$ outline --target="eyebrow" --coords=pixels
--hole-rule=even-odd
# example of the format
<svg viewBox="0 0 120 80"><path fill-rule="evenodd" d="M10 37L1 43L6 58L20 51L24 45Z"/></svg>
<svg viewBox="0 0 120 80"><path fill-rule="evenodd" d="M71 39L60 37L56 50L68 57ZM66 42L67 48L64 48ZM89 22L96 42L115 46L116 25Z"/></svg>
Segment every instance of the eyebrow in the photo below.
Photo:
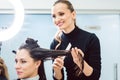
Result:
<svg viewBox="0 0 120 80"><path fill-rule="evenodd" d="M27 60L24 58L18 58L20 59L16 58L14 59L17 60Z"/></svg>

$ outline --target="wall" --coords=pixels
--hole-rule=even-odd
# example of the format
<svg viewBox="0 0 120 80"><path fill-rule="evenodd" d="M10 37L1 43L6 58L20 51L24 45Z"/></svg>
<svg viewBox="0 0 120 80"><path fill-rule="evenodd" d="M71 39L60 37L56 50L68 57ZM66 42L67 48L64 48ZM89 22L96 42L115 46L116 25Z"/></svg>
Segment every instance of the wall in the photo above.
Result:
<svg viewBox="0 0 120 80"><path fill-rule="evenodd" d="M87 30L90 31L95 32L99 37L101 41L102 51L102 73L101 80L119 80L115 78L116 62L117 64L117 68L118 74L117 72L119 79L120 77L120 59L119 55L120 51L119 52L120 44L120 17L118 14L120 13L120 4L119 6L120 0L109 0L109 4L107 0L70 0L73 4L77 10L78 13L81 14L95 14L93 15L88 15L78 16L78 21L81 23L77 23L81 26L90 26L97 25L98 27L101 26L100 30L94 31L96 30ZM25 12L31 14L37 14L41 16L42 17L31 17L28 15L25 16L26 21L25 21L23 29L22 29L19 34L9 41L3 42L2 47L2 53L1 51L2 56L6 61L7 65L9 68L11 80L15 79L17 77L14 68L14 54L11 53L12 50L17 48L24 40L25 38L29 36L39 39L40 43L42 47L49 48L49 45L52 38L56 30L51 22L45 22L44 25L42 21L51 21L49 15L40 15L43 14L49 14L52 4L55 0L21 0L25 8ZM9 0L0 0L0 13L10 14L13 8L13 6L7 1ZM8 20L4 22L6 22L11 23L11 21L6 18L10 18L10 16L2 18L3 14L0 18L1 18L0 22L4 21L3 19L4 19ZM52 76L50 75L51 71L49 72L47 72L47 78L51 80ZM97 14L103 14L99 16L93 17ZM51 64L51 62L46 62L46 65ZM51 70L49 67L49 70L46 66L46 71ZM35 20L34 24L31 23ZM114 14L111 16L108 14L110 14ZM86 27L83 27L83 29L86 29ZM50 34L49 33L49 32L54 32ZM51 35L49 36L49 38L47 34ZM35 31L34 33L31 31ZM47 44L46 42L45 40L47 40ZM115 14L117 14L117 15L113 15ZM46 32L43 31L46 30ZM8 64L11 63L11 65ZM105 14L107 15L102 15ZM1 23L0 25L1 27ZM44 37L43 35L44 33Z"/></svg>
<svg viewBox="0 0 120 80"><path fill-rule="evenodd" d="M120 46L120 15L108 15L110 14L102 15L80 15L78 13L77 18L77 25L81 28L88 31L96 34L100 40L101 47L101 51L102 65L101 78L100 80L119 80L120 74L120 55L119 57L120 50L119 52ZM15 55L12 52L12 50L16 50L24 41L27 37L31 37L38 40L41 47L49 49L50 43L52 40L56 32L56 28L53 23L52 20L51 15L41 14L27 14L29 15L25 15L25 20L21 30L20 31L16 36L9 40L5 41L2 42L1 51L1 55L4 59L8 67L9 72L11 80L16 79L17 77L16 72L14 66L15 62L14 57L15 59ZM0 26L9 25L12 21L13 19L13 15L0 14ZM52 62L50 61L46 61L45 63L45 67L47 78L50 80L52 80ZM117 79L116 78L116 72L119 78ZM117 63L117 67L116 69L116 65Z"/></svg>
<svg viewBox="0 0 120 80"><path fill-rule="evenodd" d="M99 13L97 12L101 13L99 12L105 13L109 13L107 12L111 13L109 12L116 13L120 13L120 4L119 6L120 0L109 0L109 3L108 0L70 0L75 8L80 13L88 13L95 12ZM23 3L26 13L32 12L33 14L33 12L46 13L50 13L50 10L54 1L57 1L55 0L21 0L22 4ZM10 11L12 8L13 10L13 6L10 4L9 0L0 0L0 6L1 4L0 8L0 12L3 12Z"/></svg>

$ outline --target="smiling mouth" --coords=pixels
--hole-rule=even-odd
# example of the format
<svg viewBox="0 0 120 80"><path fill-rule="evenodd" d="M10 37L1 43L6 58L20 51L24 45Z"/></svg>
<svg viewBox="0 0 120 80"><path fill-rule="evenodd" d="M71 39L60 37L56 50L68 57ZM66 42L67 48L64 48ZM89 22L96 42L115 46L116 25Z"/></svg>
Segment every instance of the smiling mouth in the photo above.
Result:
<svg viewBox="0 0 120 80"><path fill-rule="evenodd" d="M18 75L22 74L22 72L17 72Z"/></svg>
<svg viewBox="0 0 120 80"><path fill-rule="evenodd" d="M59 26L59 27L63 25L62 21L61 23L58 23L57 26Z"/></svg>

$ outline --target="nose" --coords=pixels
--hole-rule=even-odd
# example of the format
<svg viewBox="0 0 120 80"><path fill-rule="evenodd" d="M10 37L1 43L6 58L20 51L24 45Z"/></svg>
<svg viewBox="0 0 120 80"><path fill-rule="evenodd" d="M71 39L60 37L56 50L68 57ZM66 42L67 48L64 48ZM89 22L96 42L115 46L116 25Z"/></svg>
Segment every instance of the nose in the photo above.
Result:
<svg viewBox="0 0 120 80"><path fill-rule="evenodd" d="M60 21L62 19L58 16L57 15L55 19L54 17L54 22L56 23Z"/></svg>
<svg viewBox="0 0 120 80"><path fill-rule="evenodd" d="M18 61L15 65L15 69L19 69L21 66L19 62Z"/></svg>

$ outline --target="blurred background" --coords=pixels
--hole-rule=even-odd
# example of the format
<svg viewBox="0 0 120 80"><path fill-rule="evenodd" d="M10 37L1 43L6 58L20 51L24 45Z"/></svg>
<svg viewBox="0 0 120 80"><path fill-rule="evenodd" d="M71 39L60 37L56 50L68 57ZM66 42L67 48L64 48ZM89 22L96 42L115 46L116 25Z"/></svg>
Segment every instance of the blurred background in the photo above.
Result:
<svg viewBox="0 0 120 80"><path fill-rule="evenodd" d="M119 52L120 46L120 4L119 6L120 0L74 0L70 0L76 10L77 14L77 18L76 22L79 27L83 29L96 34L100 40L101 47L102 67L101 75L100 80L120 80L120 50ZM52 21L51 13L51 9L52 5L56 0L21 0L25 10L25 17L23 25L20 31L12 38L8 40L0 42L0 55L5 61L8 68L9 73L10 77L10 80L16 79L17 77L16 72L14 67L15 63L14 56L15 58L15 54L12 53L12 50L16 50L26 39L27 37L31 37L37 40L41 47L49 49L50 43L54 37L54 33L55 34L57 30L55 26ZM10 0L0 0L0 31L10 28L8 27L13 23L14 17L14 9L13 5L8 1ZM52 80L52 62L50 61L46 61L45 64L45 69L47 77L48 80Z"/></svg>

